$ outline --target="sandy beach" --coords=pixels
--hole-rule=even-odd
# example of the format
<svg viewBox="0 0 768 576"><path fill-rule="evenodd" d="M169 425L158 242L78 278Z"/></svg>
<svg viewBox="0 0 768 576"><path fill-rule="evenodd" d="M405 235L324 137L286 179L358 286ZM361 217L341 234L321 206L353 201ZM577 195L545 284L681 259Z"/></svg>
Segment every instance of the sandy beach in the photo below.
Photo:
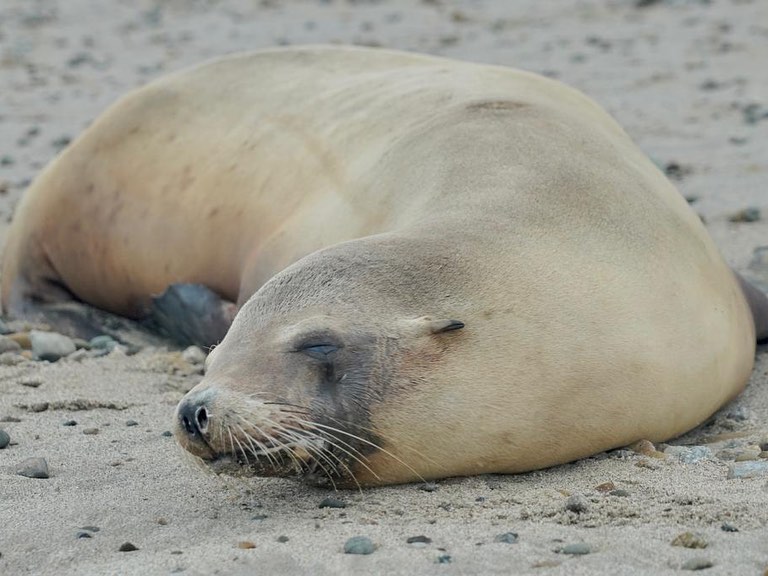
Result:
<svg viewBox="0 0 768 576"><path fill-rule="evenodd" d="M0 427L11 441L0 453L0 575L308 574L664 574L697 569L713 575L768 575L768 465L768 406L768 354L759 348L754 374L746 392L699 428L667 444L618 450L559 467L516 476L490 475L440 481L434 486L410 485L336 493L288 480L218 478L194 465L169 435L175 404L201 378L202 366L169 349L148 346L135 354L82 352L52 363L28 359L16 352L0 355ZM219 55L277 45L330 42L402 49L522 68L559 79L586 92L615 116L645 152L665 170L704 221L728 262L738 270L747 268L755 248L768 243L768 2L761 0L421 0L0 0L0 239L4 236L17 201L39 171L117 97L162 75ZM50 478L40 479L17 475L18 465L30 458L45 458ZM354 536L367 536L377 548L369 555L344 554L345 541ZM319 507L330 496L342 507ZM9 330L23 332L28 326L10 324Z"/></svg>

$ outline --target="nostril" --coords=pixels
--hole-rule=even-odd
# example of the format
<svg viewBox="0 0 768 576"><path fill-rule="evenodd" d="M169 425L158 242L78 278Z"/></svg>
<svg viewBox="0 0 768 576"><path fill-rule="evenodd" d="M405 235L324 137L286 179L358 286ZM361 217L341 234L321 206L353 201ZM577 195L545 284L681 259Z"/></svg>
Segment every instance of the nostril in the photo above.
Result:
<svg viewBox="0 0 768 576"><path fill-rule="evenodd" d="M207 411L205 407L201 406L196 410L195 415L196 424L198 429L200 433L204 434L207 432L208 422L209 420Z"/></svg>
<svg viewBox="0 0 768 576"><path fill-rule="evenodd" d="M188 416L183 416L182 419L182 423L187 433L191 435L194 435L196 431L194 427L190 421L187 417Z"/></svg>

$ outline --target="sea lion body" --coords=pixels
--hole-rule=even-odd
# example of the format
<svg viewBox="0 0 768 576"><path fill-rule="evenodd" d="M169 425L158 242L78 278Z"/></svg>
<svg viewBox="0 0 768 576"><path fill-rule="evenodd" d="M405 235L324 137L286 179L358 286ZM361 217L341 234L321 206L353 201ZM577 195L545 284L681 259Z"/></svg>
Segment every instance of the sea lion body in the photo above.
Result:
<svg viewBox="0 0 768 576"><path fill-rule="evenodd" d="M55 301L62 286L78 299L122 315L139 316L153 296L174 283L201 283L242 307L226 337L211 356L206 378L179 406L177 436L190 451L212 462L229 456L237 469L284 475L292 469L327 477L337 485L380 484L490 472L518 472L554 465L642 439L665 440L698 425L743 388L753 368L755 321L738 282L685 200L608 115L584 95L553 80L516 70L382 50L310 47L232 56L155 82L118 102L48 168L24 198L7 244L3 277L3 305L23 315L30 301Z"/></svg>

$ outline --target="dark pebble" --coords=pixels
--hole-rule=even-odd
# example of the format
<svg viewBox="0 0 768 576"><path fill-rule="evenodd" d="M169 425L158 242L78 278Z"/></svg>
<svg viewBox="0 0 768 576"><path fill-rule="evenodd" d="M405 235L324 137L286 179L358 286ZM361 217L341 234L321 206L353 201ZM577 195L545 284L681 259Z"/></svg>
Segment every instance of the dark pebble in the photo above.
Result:
<svg viewBox="0 0 768 576"><path fill-rule="evenodd" d="M14 158L8 155L3 155L5 156L0 157L0 166L10 166L14 164L15 162Z"/></svg>
<svg viewBox="0 0 768 576"><path fill-rule="evenodd" d="M68 136L61 136L50 143L55 149L60 150L68 146L71 142L71 138Z"/></svg>
<svg viewBox="0 0 768 576"><path fill-rule="evenodd" d="M49 478L49 471L46 459L37 457L35 458L30 458L20 463L16 468L16 473L21 476L32 478L45 479Z"/></svg>
<svg viewBox="0 0 768 576"><path fill-rule="evenodd" d="M139 548L129 542L125 542L119 547L119 551L122 552L128 552L135 551L139 550Z"/></svg>
<svg viewBox="0 0 768 576"><path fill-rule="evenodd" d="M128 427L138 426L139 423L137 421L133 420L129 420L124 424Z"/></svg>
<svg viewBox="0 0 768 576"><path fill-rule="evenodd" d="M286 543L289 541L289 537L288 537L284 535L281 535L277 537L277 542L282 543Z"/></svg>
<svg viewBox="0 0 768 576"><path fill-rule="evenodd" d="M37 413L43 412L48 410L49 406L49 402L41 402L39 403L34 403L30 405L30 411Z"/></svg>
<svg viewBox="0 0 768 576"><path fill-rule="evenodd" d="M97 428L85 428L87 429L83 429L82 433L85 435L95 435L99 433L99 429Z"/></svg>
<svg viewBox="0 0 768 576"><path fill-rule="evenodd" d="M761 213L759 208L755 207L748 207L744 209L729 216L729 221L736 223L750 223L758 221L761 219Z"/></svg>
<svg viewBox="0 0 768 576"><path fill-rule="evenodd" d="M608 493L612 496L621 497L627 497L629 496L629 492L623 489L617 489L610 492Z"/></svg>
<svg viewBox="0 0 768 576"><path fill-rule="evenodd" d="M565 510L580 514L588 511L589 507L589 503L586 498L582 495L578 494L574 494L567 499L564 506Z"/></svg>
<svg viewBox="0 0 768 576"><path fill-rule="evenodd" d="M451 556L447 554L443 554L443 555L438 556L435 562L439 564L444 564L451 563L452 559L452 557Z"/></svg>
<svg viewBox="0 0 768 576"><path fill-rule="evenodd" d="M174 434L170 431L164 431L161 435L164 437L172 437L173 435Z"/></svg>
<svg viewBox="0 0 768 576"><path fill-rule="evenodd" d="M344 545L344 554L368 555L371 554L375 551L375 545L369 538L362 536L356 536L347 540Z"/></svg>
<svg viewBox="0 0 768 576"><path fill-rule="evenodd" d="M437 491L439 487L438 484L432 482L428 482L419 486L419 489L426 492L433 492Z"/></svg>
<svg viewBox="0 0 768 576"><path fill-rule="evenodd" d="M513 532L508 532L506 533L500 534L494 537L494 541L500 543L512 544L518 542L518 534Z"/></svg>
<svg viewBox="0 0 768 576"><path fill-rule="evenodd" d="M726 522L721 525L721 530L725 532L737 532L740 530L731 524Z"/></svg>
<svg viewBox="0 0 768 576"><path fill-rule="evenodd" d="M707 569L714 566L713 562L705 558L693 558L688 560L681 565L681 569L694 571Z"/></svg>
<svg viewBox="0 0 768 576"><path fill-rule="evenodd" d="M64 426L70 427L78 425L76 424L78 423L74 420L66 420L61 424Z"/></svg>
<svg viewBox="0 0 768 576"><path fill-rule="evenodd" d="M5 416L1 418L0 417L0 422L11 423L18 423L22 421L21 419L11 416Z"/></svg>
<svg viewBox="0 0 768 576"><path fill-rule="evenodd" d="M10 441L10 436L7 432L2 429L0 429L0 449L4 449L5 448L9 445Z"/></svg>
<svg viewBox="0 0 768 576"><path fill-rule="evenodd" d="M92 538L92 536L89 532L83 531L79 531L81 532L77 532L76 537L78 539L88 539Z"/></svg>
<svg viewBox="0 0 768 576"><path fill-rule="evenodd" d="M318 508L346 508L346 503L343 501L332 497L328 497L321 501Z"/></svg>
<svg viewBox="0 0 768 576"><path fill-rule="evenodd" d="M432 541L430 538L424 535L420 535L416 536L413 536L406 539L407 544L419 544L426 545L431 543Z"/></svg>

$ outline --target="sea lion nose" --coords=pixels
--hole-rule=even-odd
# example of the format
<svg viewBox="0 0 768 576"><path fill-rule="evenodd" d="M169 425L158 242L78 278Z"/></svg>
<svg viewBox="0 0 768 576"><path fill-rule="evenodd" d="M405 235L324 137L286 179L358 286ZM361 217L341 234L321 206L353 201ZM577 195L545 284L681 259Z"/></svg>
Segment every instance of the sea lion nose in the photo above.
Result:
<svg viewBox="0 0 768 576"><path fill-rule="evenodd" d="M177 414L178 432L184 435L187 442L198 445L207 446L207 441L209 437L209 426L211 414L205 398L187 395L181 401L177 408Z"/></svg>

